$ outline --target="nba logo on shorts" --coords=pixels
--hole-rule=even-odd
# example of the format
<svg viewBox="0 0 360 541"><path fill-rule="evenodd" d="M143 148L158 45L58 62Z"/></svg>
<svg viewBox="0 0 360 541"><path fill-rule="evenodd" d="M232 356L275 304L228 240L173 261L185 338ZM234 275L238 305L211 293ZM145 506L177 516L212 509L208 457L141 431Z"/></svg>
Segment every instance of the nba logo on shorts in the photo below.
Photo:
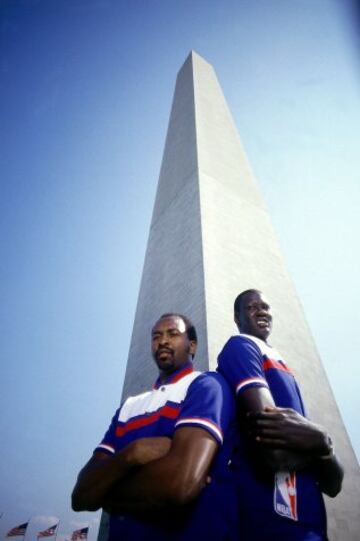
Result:
<svg viewBox="0 0 360 541"><path fill-rule="evenodd" d="M280 515L296 521L298 520L297 513L297 503L296 480L296 474L287 472L277 472L275 475L274 498L274 510Z"/></svg>

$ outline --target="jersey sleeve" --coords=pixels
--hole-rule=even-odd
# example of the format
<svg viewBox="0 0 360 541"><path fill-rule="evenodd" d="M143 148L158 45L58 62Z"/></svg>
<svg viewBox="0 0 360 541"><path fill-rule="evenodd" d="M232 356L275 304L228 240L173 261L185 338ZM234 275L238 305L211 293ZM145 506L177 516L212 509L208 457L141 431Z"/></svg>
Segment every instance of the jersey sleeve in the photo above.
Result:
<svg viewBox="0 0 360 541"><path fill-rule="evenodd" d="M115 453L116 445L115 446L116 438L116 428L119 416L120 408L118 408L115 413L113 417L109 427L104 436L102 440L95 449L94 452L98 451L107 453L111 455Z"/></svg>
<svg viewBox="0 0 360 541"><path fill-rule="evenodd" d="M258 346L250 339L241 336L231 337L225 345L218 358L218 372L223 375L233 389L238 394L251 387L268 387L263 368L263 361L262 354Z"/></svg>
<svg viewBox="0 0 360 541"><path fill-rule="evenodd" d="M188 390L178 418L175 424L175 429L187 426L193 426L203 428L212 435L219 444L223 444L223 434L227 429L234 415L234 402L230 388L222 376L214 372L207 372L197 377L191 384Z"/></svg>

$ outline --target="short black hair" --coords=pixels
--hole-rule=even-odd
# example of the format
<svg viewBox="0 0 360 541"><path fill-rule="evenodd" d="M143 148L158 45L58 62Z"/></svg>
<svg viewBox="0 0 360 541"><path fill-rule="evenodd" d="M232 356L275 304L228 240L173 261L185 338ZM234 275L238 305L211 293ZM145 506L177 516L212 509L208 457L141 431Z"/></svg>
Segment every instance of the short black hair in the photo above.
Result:
<svg viewBox="0 0 360 541"><path fill-rule="evenodd" d="M245 297L246 296L251 293L256 293L261 294L261 291L257 289L249 289L240 293L236 298L234 302L234 315L236 315L240 313L241 307Z"/></svg>
<svg viewBox="0 0 360 541"><path fill-rule="evenodd" d="M186 332L188 339L197 343L197 334L196 329L194 325L189 318L179 313L165 313L160 316L159 320L164 318L173 317L177 317L183 320L184 323L186 328Z"/></svg>

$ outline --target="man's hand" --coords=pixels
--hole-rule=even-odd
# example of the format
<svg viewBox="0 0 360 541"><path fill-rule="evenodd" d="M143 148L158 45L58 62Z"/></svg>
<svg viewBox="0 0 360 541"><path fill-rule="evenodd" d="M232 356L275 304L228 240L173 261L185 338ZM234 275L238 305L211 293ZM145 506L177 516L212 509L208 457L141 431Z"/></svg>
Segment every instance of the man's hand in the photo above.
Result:
<svg viewBox="0 0 360 541"><path fill-rule="evenodd" d="M151 437L147 438L145 437L134 441L125 447L123 451L131 464L140 466L163 457L169 452L171 445L171 439L167 437Z"/></svg>
<svg viewBox="0 0 360 541"><path fill-rule="evenodd" d="M338 459L332 452L332 446L330 438L324 428L310 421L290 408L279 408L267 405L262 412L247 414L250 438L262 447L273 449L275 453L281 453L281 449L291 453L295 451L294 456L299 456L299 464L293 463L294 469L301 469L307 465L315 467L320 489L330 497L334 497L340 492L343 478L343 469ZM301 457L304 457L304 461L301 465Z"/></svg>
<svg viewBox="0 0 360 541"><path fill-rule="evenodd" d="M325 430L320 426L310 421L291 408L282 408L266 406L263 412L249 413L247 417L249 425L249 437L259 444L265 446L281 449L289 449L316 457L328 454L331 449L329 436Z"/></svg>

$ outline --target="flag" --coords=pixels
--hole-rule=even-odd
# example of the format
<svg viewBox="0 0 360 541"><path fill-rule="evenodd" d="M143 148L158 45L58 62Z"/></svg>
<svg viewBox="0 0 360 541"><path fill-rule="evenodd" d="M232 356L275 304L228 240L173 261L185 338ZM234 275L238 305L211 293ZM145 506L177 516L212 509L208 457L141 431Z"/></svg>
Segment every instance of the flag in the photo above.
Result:
<svg viewBox="0 0 360 541"><path fill-rule="evenodd" d="M21 536L25 536L27 525L28 527L29 522L25 523L24 523L11 529L7 532L6 537L12 537Z"/></svg>
<svg viewBox="0 0 360 541"><path fill-rule="evenodd" d="M48 528L42 531L40 531L37 535L38 540L40 538L47 537L55 535L56 529L58 525L58 523Z"/></svg>
<svg viewBox="0 0 360 541"><path fill-rule="evenodd" d="M73 531L71 538L71 541L83 540L87 539L88 532L89 528L87 527L81 529Z"/></svg>

